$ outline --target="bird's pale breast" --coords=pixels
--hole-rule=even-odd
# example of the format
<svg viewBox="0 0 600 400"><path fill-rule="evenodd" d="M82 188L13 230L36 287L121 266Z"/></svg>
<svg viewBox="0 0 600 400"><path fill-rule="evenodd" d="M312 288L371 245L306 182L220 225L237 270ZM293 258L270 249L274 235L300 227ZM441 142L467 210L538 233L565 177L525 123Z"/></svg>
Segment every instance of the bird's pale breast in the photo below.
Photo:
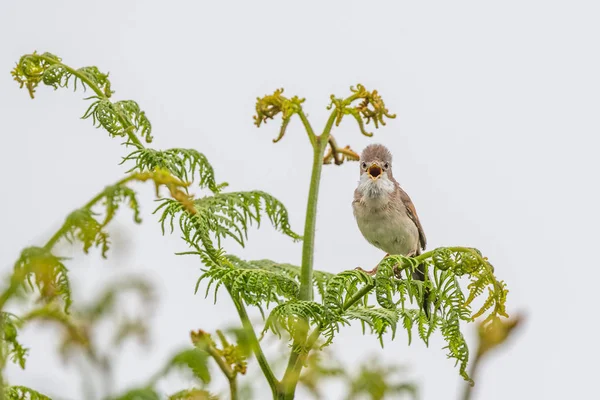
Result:
<svg viewBox="0 0 600 400"><path fill-rule="evenodd" d="M354 213L359 229L365 238L373 245L389 254L412 255L416 252L418 248L419 234L417 226L407 214L405 206L401 203L395 202L390 202L384 205L381 204L381 199L364 197L361 201L353 202Z"/></svg>

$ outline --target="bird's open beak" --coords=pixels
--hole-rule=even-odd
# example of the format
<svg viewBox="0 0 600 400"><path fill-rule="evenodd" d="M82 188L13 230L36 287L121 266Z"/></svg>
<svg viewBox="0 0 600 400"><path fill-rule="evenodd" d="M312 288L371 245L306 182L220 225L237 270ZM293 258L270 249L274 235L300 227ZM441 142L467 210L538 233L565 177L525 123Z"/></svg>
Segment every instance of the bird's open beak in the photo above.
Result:
<svg viewBox="0 0 600 400"><path fill-rule="evenodd" d="M375 180L380 178L382 174L382 168L375 163L369 167L367 171L369 176L372 180Z"/></svg>

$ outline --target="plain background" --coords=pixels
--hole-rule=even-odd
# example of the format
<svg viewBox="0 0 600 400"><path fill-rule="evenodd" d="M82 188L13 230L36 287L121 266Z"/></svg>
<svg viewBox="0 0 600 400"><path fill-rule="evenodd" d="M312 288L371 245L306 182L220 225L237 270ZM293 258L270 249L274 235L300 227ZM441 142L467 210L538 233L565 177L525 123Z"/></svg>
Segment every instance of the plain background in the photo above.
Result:
<svg viewBox="0 0 600 400"><path fill-rule="evenodd" d="M297 119L279 144L271 143L278 131L278 121L257 129L251 124L255 99L282 86L288 95L306 97L305 109L317 130L325 124L329 94L345 96L356 82L380 91L390 111L399 115L371 139L361 135L350 118L332 132L340 145L350 144L357 151L374 141L386 144L395 155L394 173L414 201L429 240L429 248L450 245L474 246L488 256L509 288L508 313L526 312L527 321L510 343L483 363L475 399L591 398L595 392L599 351L596 328L598 267L596 255L599 218L598 162L600 93L599 4L593 1L414 2L316 1L293 2L259 1L33 1L0 3L0 114L2 118L0 149L1 190L0 261L3 275L9 272L22 247L44 243L69 213L123 174L126 167L117 165L126 150L105 133L79 118L85 110L84 93L40 87L33 102L8 74L22 53L50 51L74 67L93 65L110 72L116 99L136 99L154 124L154 148L189 147L202 151L215 166L218 181L228 181L232 190L260 189L272 193L289 207L293 228L302 231L311 160L310 146ZM194 257L176 257L173 252L187 250L176 234L162 237L154 216L152 190L140 185L144 223L136 227L125 210L112 227L115 244L107 262L94 251L83 257L79 248L67 248L76 301L86 301L110 279L135 272L156 281L160 302L153 320L152 348L129 345L123 349L116 374L118 389L142 383L176 350L187 344L190 329L213 330L237 322L233 307L224 295L217 306L192 292L201 267ZM383 255L361 237L351 213L351 198L358 179L358 165L324 166L317 232L316 267L332 272L375 265ZM375 336L363 337L358 326L342 331L332 349L337 357L351 364L376 352L384 360L405 365L426 399L455 399L463 384L451 360L446 359L439 334L428 349L418 341L408 348L403 333L381 350ZM26 331L22 338L32 350L25 373L10 366L7 374L12 384L26 384L63 399L77 399L79 388L75 365L64 366L54 353L55 331ZM246 249L227 242L227 250L249 259L264 258L300 263L301 246L266 226L252 232ZM341 398L341 387L332 385L326 398ZM473 345L474 326L463 327Z"/></svg>

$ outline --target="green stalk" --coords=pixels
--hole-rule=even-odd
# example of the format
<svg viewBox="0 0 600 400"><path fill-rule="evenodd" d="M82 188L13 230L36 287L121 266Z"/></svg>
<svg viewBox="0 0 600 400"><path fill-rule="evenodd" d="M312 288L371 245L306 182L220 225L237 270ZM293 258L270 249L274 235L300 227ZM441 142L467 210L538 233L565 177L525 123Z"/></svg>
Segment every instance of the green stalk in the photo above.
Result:
<svg viewBox="0 0 600 400"><path fill-rule="evenodd" d="M214 359L221 370L227 379L229 384L230 390L230 396L231 400L238 400L237 391L237 384L236 375L237 375L218 353L216 349L212 345L208 345L205 349L208 353Z"/></svg>
<svg viewBox="0 0 600 400"><path fill-rule="evenodd" d="M308 198L304 232L303 237L302 262L300 276L300 287L299 300L313 301L313 274L314 252L315 234L318 198L323 162L323 157L329 138L331 130L336 119L338 110L336 109L330 115L322 134L316 137L304 113L300 110L299 114L313 145L313 163ZM292 351L281 385L284 390L278 392L274 398L278 399L289 400L293 399L303 364L298 362L301 354L296 351ZM293 348L298 348L306 339L300 342L295 339ZM315 339L319 337L320 331Z"/></svg>
<svg viewBox="0 0 600 400"><path fill-rule="evenodd" d="M250 344L261 369L271 388L273 396L273 398L276 398L280 392L280 384L273 373L260 345L252 324L249 318L242 300L229 291L230 296L232 299L241 320L243 327L249 336Z"/></svg>
<svg viewBox="0 0 600 400"><path fill-rule="evenodd" d="M313 161L306 216L303 238L302 261L300 282L301 284L299 296L300 300L312 301L313 297L313 286L312 282L313 278L314 247L318 196L322 169L323 147L321 137L317 137L315 141L315 147L313 153Z"/></svg>
<svg viewBox="0 0 600 400"><path fill-rule="evenodd" d="M337 109L331 113L322 135L315 137L313 148L313 164L308 198L304 232L303 239L302 260L300 281L301 285L299 299L310 301L313 299L313 288L312 279L314 255L314 248L316 221L318 198L323 162L323 158L324 154L332 127L337 115ZM305 125L310 138L312 131L307 120Z"/></svg>

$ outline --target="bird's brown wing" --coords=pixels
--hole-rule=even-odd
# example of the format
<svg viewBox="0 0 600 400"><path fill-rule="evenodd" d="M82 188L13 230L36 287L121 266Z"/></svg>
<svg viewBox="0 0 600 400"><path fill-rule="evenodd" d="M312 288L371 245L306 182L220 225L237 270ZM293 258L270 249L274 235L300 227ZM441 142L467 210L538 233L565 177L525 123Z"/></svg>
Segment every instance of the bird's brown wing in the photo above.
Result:
<svg viewBox="0 0 600 400"><path fill-rule="evenodd" d="M422 250L425 250L427 241L424 231L417 215L415 207L410 198L408 194L398 186L400 197L406 208L408 216L414 222L418 229L420 246Z"/></svg>

